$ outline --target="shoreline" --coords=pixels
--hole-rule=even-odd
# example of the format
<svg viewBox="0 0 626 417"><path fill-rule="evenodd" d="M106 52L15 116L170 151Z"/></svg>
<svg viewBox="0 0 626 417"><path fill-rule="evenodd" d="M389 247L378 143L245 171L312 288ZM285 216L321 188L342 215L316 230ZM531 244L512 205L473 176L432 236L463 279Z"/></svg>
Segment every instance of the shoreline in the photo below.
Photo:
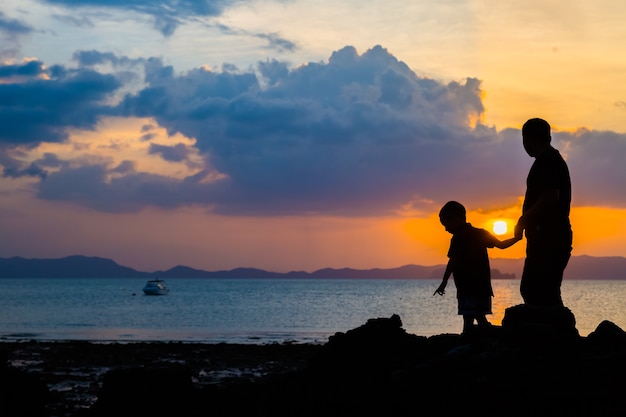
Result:
<svg viewBox="0 0 626 417"><path fill-rule="evenodd" d="M0 334L0 343L17 343L30 342L53 343L72 342L79 343L110 344L153 343L215 344L248 345L279 344L322 344L327 342L328 338L337 332L312 332L299 334L274 332L260 333L243 332L239 334L233 333L229 334L221 333L213 335L208 335L204 332L198 331L198 335L191 335L187 332L178 337L175 332L167 332L161 333L157 331L145 330L132 335L128 334L123 337L87 337L83 334L63 332L63 336L56 336L51 333L12 333ZM148 337L145 334L158 334L158 336Z"/></svg>
<svg viewBox="0 0 626 417"><path fill-rule="evenodd" d="M334 334L323 344L295 343L246 344L169 342L96 343L82 341L41 341L0 342L4 363L2 383L14 393L3 391L5 402L12 401L13 410L32 411L22 415L98 417L130 413L137 415L212 415L333 416L428 415L525 416L614 415L623 409L620 380L626 372L626 331L605 320L588 336L580 337L569 309L547 311L521 306L509 308L503 325L480 329L467 335L443 334L427 337L406 333L399 316L371 319L358 328ZM137 400L151 396L168 400L146 403ZM460 390L451 387L460 383L464 388Z"/></svg>

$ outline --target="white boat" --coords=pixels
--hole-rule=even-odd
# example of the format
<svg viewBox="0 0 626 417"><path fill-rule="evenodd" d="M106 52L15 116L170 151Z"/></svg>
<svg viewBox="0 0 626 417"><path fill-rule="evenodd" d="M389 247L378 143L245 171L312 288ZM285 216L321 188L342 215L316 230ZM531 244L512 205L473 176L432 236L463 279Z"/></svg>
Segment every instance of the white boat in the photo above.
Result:
<svg viewBox="0 0 626 417"><path fill-rule="evenodd" d="M169 293L169 289L166 285L164 280L158 279L148 280L143 289L143 292L147 295L165 295Z"/></svg>

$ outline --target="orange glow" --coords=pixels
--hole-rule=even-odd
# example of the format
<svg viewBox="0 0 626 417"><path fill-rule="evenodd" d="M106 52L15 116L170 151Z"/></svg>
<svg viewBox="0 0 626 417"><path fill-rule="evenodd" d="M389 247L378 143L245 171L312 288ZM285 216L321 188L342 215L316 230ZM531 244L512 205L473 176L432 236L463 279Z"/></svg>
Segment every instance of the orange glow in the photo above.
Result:
<svg viewBox="0 0 626 417"><path fill-rule="evenodd" d="M612 256L626 256L626 209L605 208L597 207L578 207L572 209L570 217L572 225L574 238L573 249L573 255Z"/></svg>
<svg viewBox="0 0 626 417"><path fill-rule="evenodd" d="M186 137L178 133L170 136L165 129L159 126L154 120L147 118L121 118L111 117L102 119L95 130L72 130L68 141L61 143L42 143L36 148L29 151L30 159L42 158L46 153L53 153L64 159L72 160L98 160L104 162L111 166L116 166L124 160L132 160L137 171L169 176L181 179L198 172L203 165L202 159L194 149L195 139ZM166 161L160 157L149 153L150 144L157 144L169 146L180 144L186 146L192 151L188 157L190 162L185 163ZM149 134L150 139L144 139L145 134Z"/></svg>
<svg viewBox="0 0 626 417"><path fill-rule="evenodd" d="M80 254L110 258L123 265L146 271L171 268L176 265L187 265L198 269L217 270L247 266L282 272L297 270L313 271L324 267L365 269L372 268L392 268L409 264L430 265L446 264L451 236L440 223L437 208L433 207L430 214L418 213L412 216L364 217L301 216L256 218L252 217L218 216L201 207L190 207L171 210L146 209L139 213L101 213L79 207L40 200L22 192L2 199L0 206L0 227L7 235L19 237L0 244L3 256L56 257ZM626 209L594 207L572 207L571 220L574 233L574 255L609 256L626 256ZM475 226L492 231L495 220L507 221L508 231L500 239L509 239L522 208L519 203L489 211L481 209L467 212L467 220ZM523 240L507 249L489 249L490 258L523 259L527 243ZM0 181L0 191L10 191L16 187L26 187L31 179L24 179ZM58 236L54 246L49 246L49 236ZM124 231L124 239L120 239L120 231Z"/></svg>

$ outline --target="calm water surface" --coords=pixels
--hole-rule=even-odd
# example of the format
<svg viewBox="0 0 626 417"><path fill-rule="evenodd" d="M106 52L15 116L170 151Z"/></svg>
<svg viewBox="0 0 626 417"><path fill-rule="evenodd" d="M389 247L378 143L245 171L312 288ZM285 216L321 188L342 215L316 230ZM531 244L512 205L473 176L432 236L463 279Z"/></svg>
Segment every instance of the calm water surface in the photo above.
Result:
<svg viewBox="0 0 626 417"><path fill-rule="evenodd" d="M177 341L241 343L294 342L325 342L330 335L358 327L371 318L399 314L408 333L426 336L444 333L460 333L463 320L456 313L456 301L453 282L449 283L449 293L442 297L432 295L440 280L361 280L173 279L167 281L171 291L168 296L144 296L141 290L146 281L133 279L0 279L0 338L9 339L120 341ZM626 295L626 281L565 281L562 288L564 302L575 314L580 335L587 336L603 320L609 320L626 330L626 314L622 305ZM494 280L494 314L488 317L493 324L500 324L506 308L521 303L518 280Z"/></svg>

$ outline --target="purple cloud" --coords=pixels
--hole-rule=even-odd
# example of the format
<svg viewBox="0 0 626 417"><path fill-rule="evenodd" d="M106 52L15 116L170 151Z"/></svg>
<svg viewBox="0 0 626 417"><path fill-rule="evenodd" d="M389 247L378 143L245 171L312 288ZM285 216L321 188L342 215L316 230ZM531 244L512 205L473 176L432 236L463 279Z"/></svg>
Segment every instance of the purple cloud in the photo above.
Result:
<svg viewBox="0 0 626 417"><path fill-rule="evenodd" d="M0 118L15 120L16 110L36 112L36 100L23 98L37 96L40 103L51 103L48 119L40 115L20 124L25 131L6 131L0 139L6 145L62 140L68 127L92 127L99 116L151 117L171 135L179 133L195 140L195 150L181 144L172 146L151 144L149 152L171 162L186 162L192 151L204 157L207 166L184 180L138 172L131 160L114 168L103 164L63 164L49 172L38 185L38 197L51 200L68 201L105 211L129 211L151 206L169 208L201 203L223 214L277 215L319 213L347 215L391 213L403 206L429 210L450 199L460 200L473 209L486 209L516 203L525 188L525 178L532 161L522 149L520 132L514 128L498 131L492 127L467 122L479 119L483 112L480 81L472 78L446 83L420 76L380 46L359 54L353 47L346 47L333 53L327 63L311 63L295 68L273 59L260 63L256 71L229 69L218 73L198 68L179 75L155 58L133 60L131 66L141 70L145 87L124 97L115 108L96 104L120 89L121 79L86 69L103 62L119 65L130 63L125 58L93 51L75 55L80 71L58 67L59 78L47 82L31 81L12 86L9 95L0 94ZM626 204L622 188L626 176L621 159L626 152L626 135L612 132L580 131L554 134L554 143L568 158L574 184L574 202L622 207ZM150 135L154 127L145 125L138 135ZM13 166L18 170L4 173L26 172L27 166ZM53 108L62 96L61 109Z"/></svg>

